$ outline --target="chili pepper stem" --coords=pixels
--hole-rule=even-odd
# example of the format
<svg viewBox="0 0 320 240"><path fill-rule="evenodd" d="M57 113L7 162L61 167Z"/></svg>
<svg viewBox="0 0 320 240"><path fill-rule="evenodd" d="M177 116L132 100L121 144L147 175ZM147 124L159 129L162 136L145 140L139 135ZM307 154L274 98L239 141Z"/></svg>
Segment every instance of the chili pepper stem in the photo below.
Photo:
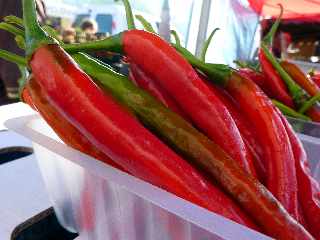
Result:
<svg viewBox="0 0 320 240"><path fill-rule="evenodd" d="M247 68L248 66L248 64L244 61L238 60L234 60L233 63L235 63L237 67L242 68Z"/></svg>
<svg viewBox="0 0 320 240"><path fill-rule="evenodd" d="M124 5L126 14L127 26L129 30L136 29L135 22L134 24L134 19L131 6L128 0L122 0L122 1Z"/></svg>
<svg viewBox="0 0 320 240"><path fill-rule="evenodd" d="M182 47L181 44L181 42L178 34L175 30L171 30L170 32L173 37L175 41L175 44L180 47Z"/></svg>
<svg viewBox="0 0 320 240"><path fill-rule="evenodd" d="M141 15L135 15L136 19L143 25L144 29L152 33L156 34L156 33L151 24Z"/></svg>
<svg viewBox="0 0 320 240"><path fill-rule="evenodd" d="M176 44L172 44L175 49L181 54L183 55L183 56L191 65L199 70L208 76L210 80L214 80L215 82L216 83L220 85L225 86L230 78L231 74L232 74L232 70L229 66L221 64L217 64L205 63L200 60L197 58L185 48Z"/></svg>
<svg viewBox="0 0 320 240"><path fill-rule="evenodd" d="M30 58L35 50L41 46L43 45L50 44L56 44L57 42L52 38L46 34L40 26L37 17L35 1L33 0L24 0L22 1L23 5L23 19L25 28L26 48L26 54L27 58Z"/></svg>
<svg viewBox="0 0 320 240"><path fill-rule="evenodd" d="M284 115L292 117L297 118L308 121L310 121L312 120L308 117L299 112L297 112L293 109L280 102L276 100L272 99L272 101L275 106L279 108L279 109Z"/></svg>
<svg viewBox="0 0 320 240"><path fill-rule="evenodd" d="M273 40L275 34L278 29L283 13L283 6L280 4L278 4L280 8L280 13L277 19L266 36L264 37L263 42L266 46L271 47Z"/></svg>
<svg viewBox="0 0 320 240"><path fill-rule="evenodd" d="M105 39L96 41L82 43L74 44L64 44L63 47L66 51L70 53L74 53L83 51L86 52L90 51L103 50L110 51L118 53L123 53L122 44L122 33L119 33L119 34L111 36Z"/></svg>
<svg viewBox="0 0 320 240"><path fill-rule="evenodd" d="M218 30L220 30L219 28L215 28L211 33L207 40L205 41L201 52L200 59L201 61L205 62L206 54L208 49L213 37Z"/></svg>
<svg viewBox="0 0 320 240"><path fill-rule="evenodd" d="M320 93L318 93L307 101L303 103L303 104L299 110L299 113L303 114L304 113L318 101L320 101Z"/></svg>

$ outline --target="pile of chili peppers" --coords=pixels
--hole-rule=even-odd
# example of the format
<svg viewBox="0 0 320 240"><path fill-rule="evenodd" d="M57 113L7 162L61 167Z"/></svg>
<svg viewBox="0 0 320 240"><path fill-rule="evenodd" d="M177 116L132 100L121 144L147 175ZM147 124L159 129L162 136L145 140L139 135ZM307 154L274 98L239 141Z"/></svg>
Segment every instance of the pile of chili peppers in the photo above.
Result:
<svg viewBox="0 0 320 240"><path fill-rule="evenodd" d="M280 22L283 11L283 7L279 4L281 11L278 18L275 22L270 31L264 38L261 44L258 55L260 67L256 68L249 68L247 64L239 63L240 67L239 72L253 81L272 99L274 104L286 115L292 117L308 121L320 122L320 107L319 103L320 99L320 94L319 75L317 74L306 74L295 64L286 60L280 60L276 59L271 50L274 35L276 32Z"/></svg>
<svg viewBox="0 0 320 240"><path fill-rule="evenodd" d="M22 86L21 95L23 100L36 110L55 131L66 144L91 156L225 217L277 239L320 239L320 187L311 175L306 154L300 141L283 115L262 90L268 81L262 74L246 69L235 70L225 65L204 63L208 40L201 59L197 58L181 46L177 34L175 43L168 43L156 34L149 23L141 16L137 16L147 30L135 30L134 18L128 1L124 0L129 30L103 40L72 45L66 45L55 40L53 31L46 27L41 27L37 20L34 0L23 0L23 20L9 15L0 27L15 34L17 43L27 51L25 58L0 50L0 57L16 63L30 72L29 78ZM129 78L116 72L109 66L86 54L97 50L111 51L123 54L130 67ZM297 91L296 83L284 91L279 100L290 106L298 103L304 105L306 95ZM273 68L273 63L263 45L260 56L267 63L262 66L264 72L271 68L277 74L277 68ZM282 89L286 86L272 79L277 87L266 90Z"/></svg>

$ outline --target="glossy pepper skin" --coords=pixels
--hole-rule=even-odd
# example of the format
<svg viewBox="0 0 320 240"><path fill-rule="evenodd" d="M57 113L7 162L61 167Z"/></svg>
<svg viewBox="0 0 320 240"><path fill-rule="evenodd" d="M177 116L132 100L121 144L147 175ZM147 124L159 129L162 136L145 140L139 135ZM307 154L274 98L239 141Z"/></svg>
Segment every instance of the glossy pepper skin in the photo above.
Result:
<svg viewBox="0 0 320 240"><path fill-rule="evenodd" d="M251 157L242 139L239 131L229 112L219 99L210 90L200 78L197 73L187 61L172 47L160 37L154 34L139 30L132 30L124 32L122 41L123 45L123 50L129 59L136 64L151 78L161 87L172 96L177 104L183 110L196 126L204 132L234 158L243 167L250 173L250 168L247 159ZM166 66L165 71L159 71L159 66ZM137 45L143 46L144 54L141 54L141 49Z"/></svg>
<svg viewBox="0 0 320 240"><path fill-rule="evenodd" d="M270 95L270 91L268 89L266 81L268 81L267 80L263 74L252 69L248 68L242 68L238 69L238 74L245 78L252 80L256 84L269 96Z"/></svg>
<svg viewBox="0 0 320 240"><path fill-rule="evenodd" d="M34 0L24 0L23 5L26 34L30 42L26 41L29 58L28 64L35 79L48 98L50 104L54 106L60 114L73 124L80 132L86 136L90 142L130 173L142 179L185 199L224 216L241 224L254 228L255 226L230 199L219 190L209 183L192 167L141 125L129 112L120 105L109 95L105 93L80 69L66 52L58 45L46 40L41 29L36 20L36 12Z"/></svg>
<svg viewBox="0 0 320 240"><path fill-rule="evenodd" d="M267 187L284 206L295 219L298 219L298 207L297 188L296 171L294 162L294 158L290 142L285 129L278 114L275 110L272 103L264 93L250 80L242 77L234 72L226 87L227 90L237 102L241 108L244 115L248 118L255 129L256 129L259 140L264 147L264 151L267 169Z"/></svg>
<svg viewBox="0 0 320 240"><path fill-rule="evenodd" d="M99 64L90 57L80 54L73 55L77 63L89 74L93 77L98 84L109 92L119 101L127 107L149 128L162 139L184 156L189 161L200 168L222 186L241 206L263 228L264 232L277 239L312 239L308 233L299 225L292 218L285 210L282 206L265 187L254 178L248 174L218 146L197 130L181 117L162 105L155 99L146 92L138 88L125 77L114 72L104 65Z"/></svg>
<svg viewBox="0 0 320 240"><path fill-rule="evenodd" d="M318 92L319 94L320 89L315 82L311 80L313 79L309 79L305 73L295 64L287 61L281 61L281 63L280 63L284 70L291 76L293 80L303 88L310 96L315 96Z"/></svg>
<svg viewBox="0 0 320 240"><path fill-rule="evenodd" d="M64 143L84 153L89 155L110 165L121 170L125 170L117 164L112 161L109 157L104 154L89 142L87 138L79 131L58 112L48 101L47 97L37 82L33 77L30 77L25 87L25 96L28 95L28 104L34 107L41 115L48 124L51 127Z"/></svg>
<svg viewBox="0 0 320 240"><path fill-rule="evenodd" d="M272 98L276 99L282 102L286 105L292 108L294 108L294 104L293 100L290 95L289 96L288 90L285 84L278 73L277 72L273 67L271 63L269 62L264 53L261 49L258 54L261 67L262 71L266 79L265 83L265 87Z"/></svg>
<svg viewBox="0 0 320 240"><path fill-rule="evenodd" d="M138 86L147 91L153 96L156 98L166 106L182 116L187 119L188 119L186 115L177 104L174 100L169 94L149 77L134 63L130 63L130 70L129 75L131 80Z"/></svg>
<svg viewBox="0 0 320 240"><path fill-rule="evenodd" d="M26 85L25 85L22 90L21 93L20 97L21 97L22 102L23 102L29 105L33 110L37 111L37 110L30 95L30 93L27 88Z"/></svg>
<svg viewBox="0 0 320 240"><path fill-rule="evenodd" d="M320 122L320 106L317 104L313 106L308 110L307 109L306 115L310 117L313 120L311 121Z"/></svg>
<svg viewBox="0 0 320 240"><path fill-rule="evenodd" d="M60 138L65 143L69 146L76 149L120 170L125 171L122 167L115 163L107 156L90 143L84 135L80 132L59 113L48 101L48 99L35 79L31 76L25 86L23 93L24 98L30 106L33 106L35 110L37 110L48 124ZM81 194L81 206L82 211L79 212L77 219L82 227L88 231L94 228L95 210L92 205L93 201L92 196L87 193L90 186L85 176L83 191Z"/></svg>
<svg viewBox="0 0 320 240"><path fill-rule="evenodd" d="M320 187L317 181L312 177L306 153L301 142L288 122L282 115L281 117L284 125L289 136L295 158L295 163L297 171L298 189L298 193L303 212L308 224L308 230L313 234L316 239L320 239Z"/></svg>
<svg viewBox="0 0 320 240"><path fill-rule="evenodd" d="M235 122L239 130L244 141L252 156L252 163L251 168L253 168L252 172L257 174L253 175L258 178L262 182L264 183L266 179L266 170L263 159L263 149L258 141L256 131L249 125L249 121L241 114L241 110L234 101L230 95L223 89L219 87L208 82L209 88L214 92L227 108Z"/></svg>

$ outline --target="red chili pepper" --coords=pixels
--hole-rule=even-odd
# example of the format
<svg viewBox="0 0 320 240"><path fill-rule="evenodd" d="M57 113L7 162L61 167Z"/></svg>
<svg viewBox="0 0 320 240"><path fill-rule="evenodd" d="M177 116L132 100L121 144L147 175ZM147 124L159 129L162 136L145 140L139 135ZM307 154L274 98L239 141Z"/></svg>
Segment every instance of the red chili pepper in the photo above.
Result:
<svg viewBox="0 0 320 240"><path fill-rule="evenodd" d="M267 169L267 187L284 206L293 217L298 218L298 209L297 188L296 171L294 163L294 157L292 151L290 142L284 127L278 114L275 110L272 103L266 95L251 81L233 72L232 78L227 83L226 89L238 103L241 108L243 114L249 119L252 125L256 130L259 140L264 147L264 151Z"/></svg>
<svg viewBox="0 0 320 240"><path fill-rule="evenodd" d="M310 96L314 96L318 93L320 92L320 88L311 80L313 79L308 78L306 74L295 64L287 61L281 61L281 63L280 63L283 69L291 76L293 80L303 88Z"/></svg>
<svg viewBox="0 0 320 240"><path fill-rule="evenodd" d="M37 111L36 107L34 105L31 97L29 92L26 87L27 86L24 86L21 92L21 100L25 103L29 105L30 107L36 111Z"/></svg>
<svg viewBox="0 0 320 240"><path fill-rule="evenodd" d="M209 183L192 167L141 125L138 121L120 105L114 101L110 95L106 94L80 69L66 52L51 40L47 40L36 20L36 13L34 0L24 0L23 5L27 42L27 52L29 56L29 65L35 78L54 107L82 133L86 135L91 142L118 164L134 175L194 203L242 224L255 228L255 226L230 199L219 190Z"/></svg>
<svg viewBox="0 0 320 240"><path fill-rule="evenodd" d="M259 52L259 59L261 66L262 71L267 81L265 81L265 87L270 97L276 99L280 101L286 105L293 108L294 104L293 100L290 95L289 96L288 90L285 84L278 73L273 67L271 63L269 62L264 53L261 49Z"/></svg>
<svg viewBox="0 0 320 240"><path fill-rule="evenodd" d="M317 105L312 106L309 110L306 111L306 115L310 117L313 120L311 121L320 122L320 106L316 104Z"/></svg>
<svg viewBox="0 0 320 240"><path fill-rule="evenodd" d="M263 157L263 149L258 141L256 134L253 128L249 126L249 121L241 114L241 109L237 105L232 98L225 90L218 87L212 84L208 83L208 85L213 92L214 92L227 108L235 122L239 130L244 141L252 156L252 163L251 167L253 173L257 172L256 176L260 181L264 183L266 179L266 168L264 164Z"/></svg>
<svg viewBox="0 0 320 240"><path fill-rule="evenodd" d="M186 119L189 119L186 115L176 103L168 93L149 77L134 63L130 63L130 70L129 75L131 80L138 86L147 91L161 102L166 106Z"/></svg>
<svg viewBox="0 0 320 240"><path fill-rule="evenodd" d="M319 185L316 180L312 177L308 162L307 155L304 149L302 144L289 123L287 121L284 116L279 113L280 116L288 134L292 147L295 158L295 163L297 171L298 189L298 193L303 212L306 218L308 225L309 231L313 234L316 239L320 239L320 189Z"/></svg>
<svg viewBox="0 0 320 240"><path fill-rule="evenodd" d="M284 69L296 83L300 85L310 96L314 96L318 94L320 91L320 89L314 81L310 78L296 65L287 61L283 61L282 60L281 65ZM313 121L320 122L320 108L318 104L316 104L312 106L306 111L306 113Z"/></svg>
<svg viewBox="0 0 320 240"><path fill-rule="evenodd" d="M290 92L288 88L278 72L268 58L267 59L266 53L263 48L263 43L267 49L271 49L273 41L273 38L280 24L281 19L283 14L283 6L279 3L280 10L280 14L268 33L263 39L259 51L258 55L260 63L261 68L264 75L267 80L266 83L267 92L270 97L280 101L284 104L294 109L294 102L292 98L289 93Z"/></svg>
<svg viewBox="0 0 320 240"><path fill-rule="evenodd" d="M267 86L266 82L267 80L263 74L255 71L253 69L247 68L240 68L238 71L239 74L243 77L251 80L257 84L269 97L270 93Z"/></svg>
<svg viewBox="0 0 320 240"><path fill-rule="evenodd" d="M110 165L114 167L124 171L124 169L113 161L107 156L90 143L86 137L79 131L58 112L53 106L49 104L47 97L39 85L33 77L30 77L24 89L25 95L28 95L30 102L36 109L64 143L84 153L89 155Z"/></svg>

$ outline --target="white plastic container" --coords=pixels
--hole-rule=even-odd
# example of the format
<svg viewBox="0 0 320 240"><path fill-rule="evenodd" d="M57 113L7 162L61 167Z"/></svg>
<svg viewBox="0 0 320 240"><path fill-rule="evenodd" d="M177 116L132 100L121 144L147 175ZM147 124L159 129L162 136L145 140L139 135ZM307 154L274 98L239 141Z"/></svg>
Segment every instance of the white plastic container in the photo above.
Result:
<svg viewBox="0 0 320 240"><path fill-rule="evenodd" d="M24 117L8 120L5 125L10 129L30 139L33 143L35 153L50 197L56 213L61 224L67 229L80 234L81 239L100 240L205 240L238 239L265 240L270 238L182 199L174 195L98 161L63 144L50 128L37 114L33 116ZM314 170L319 161L320 139L301 135L302 139L310 156L311 164ZM320 169L313 173L320 175Z"/></svg>

